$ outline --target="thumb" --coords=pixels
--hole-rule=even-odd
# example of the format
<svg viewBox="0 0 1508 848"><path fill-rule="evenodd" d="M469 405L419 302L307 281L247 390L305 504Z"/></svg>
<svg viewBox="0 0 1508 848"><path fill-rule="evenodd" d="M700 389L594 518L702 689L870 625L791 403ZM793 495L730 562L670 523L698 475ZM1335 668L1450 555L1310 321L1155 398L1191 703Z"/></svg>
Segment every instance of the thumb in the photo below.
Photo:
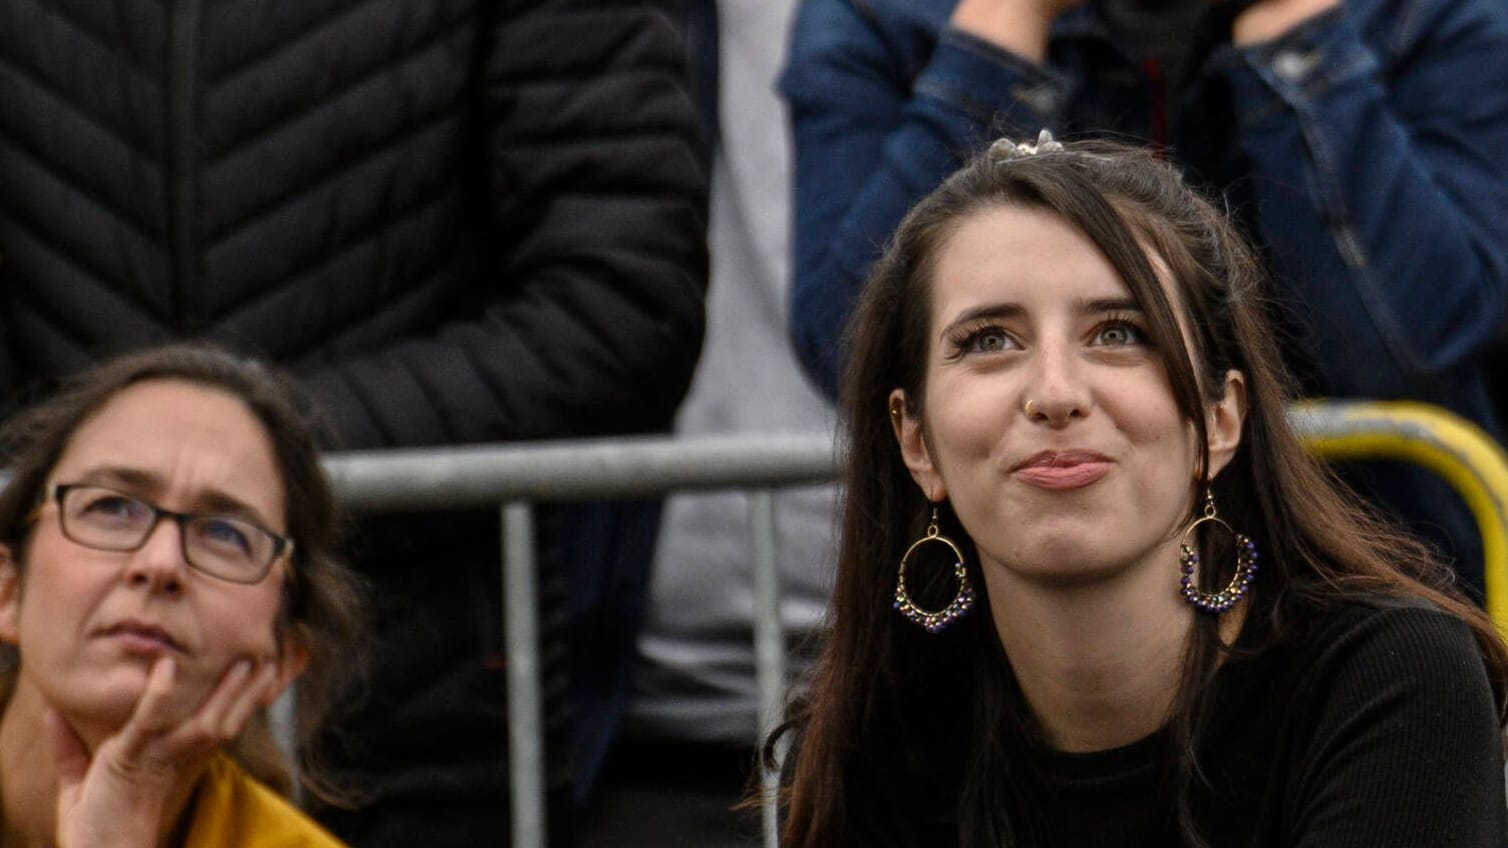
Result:
<svg viewBox="0 0 1508 848"><path fill-rule="evenodd" d="M84 743L67 722L56 710L49 709L45 715L46 731L59 782L65 788L77 784L83 780L89 766L90 756Z"/></svg>

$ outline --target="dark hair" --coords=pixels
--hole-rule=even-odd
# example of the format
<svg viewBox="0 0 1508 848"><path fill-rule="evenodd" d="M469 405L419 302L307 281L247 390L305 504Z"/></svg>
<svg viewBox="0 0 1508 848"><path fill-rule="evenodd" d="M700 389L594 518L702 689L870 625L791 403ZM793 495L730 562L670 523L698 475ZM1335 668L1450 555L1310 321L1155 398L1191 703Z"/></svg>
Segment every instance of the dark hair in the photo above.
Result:
<svg viewBox="0 0 1508 848"><path fill-rule="evenodd" d="M112 359L75 374L50 398L19 413L0 430L0 452L12 477L0 494L0 540L13 549L17 566L24 569L32 513L43 496L43 486L80 425L122 390L145 381L177 380L222 391L241 400L265 429L274 448L285 490L287 532L294 542L292 572L286 583L278 624L279 640L295 635L309 647L309 663L295 688L294 744L300 783L316 797L338 803L349 801L349 794L331 778L316 740L350 685L362 676L367 645L362 585L339 556L340 520L332 488L322 468L311 425L292 382L264 365L203 344L179 344L140 351ZM288 795L292 790L291 768L273 737L265 710L259 713L230 747L230 753L254 776ZM0 698L9 699L20 661L11 645L0 651Z"/></svg>
<svg viewBox="0 0 1508 848"><path fill-rule="evenodd" d="M1014 207L1048 211L1082 231L1114 266L1147 317L1149 333L1169 376L1176 404L1198 434L1202 465L1208 465L1204 407L1223 392L1223 375L1232 367L1244 373L1248 408L1242 445L1212 486L1223 516L1253 537L1263 555L1262 577L1247 600L1246 627L1261 626L1272 644L1293 633L1295 609L1323 608L1359 594L1419 597L1463 619L1473 630L1501 710L1508 692L1508 654L1486 615L1452 591L1453 573L1404 532L1381 520L1299 444L1284 415L1295 389L1281 362L1267 319L1261 263L1221 211L1185 184L1176 170L1147 151L1109 142L1078 142L1028 155L1003 140L967 164L910 210L873 270L849 327L850 356L839 399L847 446L838 570L823 653L812 673L809 692L792 702L785 725L765 748L770 758L779 733L794 731L797 745L785 769L783 844L799 848L850 844L844 795L862 759L884 749L911 775L937 776L947 813L957 817L960 844L1010 844L1012 819L1023 806L1007 779L1011 762L1037 731L995 634L977 561L968 564L982 609L938 635L926 634L893 612L894 570L929 507L902 461L888 418L888 397L903 388L912 414L919 415L925 393L931 279L938 256L962 222L991 208ZM1194 752L1203 696L1224 651L1217 616L1197 616L1172 709L1165 771L1172 783L1171 810L1187 844L1202 844L1187 803L1199 772ZM973 558L972 541L950 515L945 529ZM1171 303L1150 257L1164 264L1179 303ZM1186 315L1187 345L1175 316Z"/></svg>

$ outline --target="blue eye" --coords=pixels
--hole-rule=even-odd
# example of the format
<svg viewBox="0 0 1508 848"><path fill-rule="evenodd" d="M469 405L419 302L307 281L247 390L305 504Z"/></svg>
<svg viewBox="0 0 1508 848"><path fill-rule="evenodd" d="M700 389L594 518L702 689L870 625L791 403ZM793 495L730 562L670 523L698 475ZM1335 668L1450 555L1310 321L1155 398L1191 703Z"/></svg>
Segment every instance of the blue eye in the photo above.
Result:
<svg viewBox="0 0 1508 848"><path fill-rule="evenodd" d="M78 493L85 498L82 504L76 507L76 515L95 523L130 525L150 520L152 510L139 500L104 490L82 490Z"/></svg>
<svg viewBox="0 0 1508 848"><path fill-rule="evenodd" d="M1140 328L1132 324L1123 322L1113 322L1103 326L1095 333L1094 344L1111 347L1117 347L1141 345L1146 343L1146 335Z"/></svg>
<svg viewBox="0 0 1508 848"><path fill-rule="evenodd" d="M1001 350L1007 346L1008 340L1004 333L998 330L992 329L981 332L974 337L972 347L975 351L990 352Z"/></svg>
<svg viewBox="0 0 1508 848"><path fill-rule="evenodd" d="M241 522L232 519L207 516L196 519L194 526L196 541L220 551L231 551L241 554L248 554L252 551L253 545L250 532L242 526Z"/></svg>
<svg viewBox="0 0 1508 848"><path fill-rule="evenodd" d="M972 331L957 345L960 353L993 353L1007 350L1016 347L1015 341L1003 328L996 326L988 326Z"/></svg>

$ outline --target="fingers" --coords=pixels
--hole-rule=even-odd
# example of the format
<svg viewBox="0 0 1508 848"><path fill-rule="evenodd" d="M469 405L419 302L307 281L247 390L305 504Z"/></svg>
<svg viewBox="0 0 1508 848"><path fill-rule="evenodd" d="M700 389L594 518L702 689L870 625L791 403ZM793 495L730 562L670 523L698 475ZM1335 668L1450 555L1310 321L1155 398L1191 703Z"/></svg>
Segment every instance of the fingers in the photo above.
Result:
<svg viewBox="0 0 1508 848"><path fill-rule="evenodd" d="M254 663L243 659L234 664L200 709L196 719L208 737L224 742L234 738L264 701L266 694L275 682L277 668L274 660L264 659Z"/></svg>
<svg viewBox="0 0 1508 848"><path fill-rule="evenodd" d="M145 752L145 747L172 727L175 722L175 715L180 709L175 693L176 665L172 657L163 657L156 661L151 668L146 686L126 724L118 735L120 755L130 760L135 760Z"/></svg>
<svg viewBox="0 0 1508 848"><path fill-rule="evenodd" d="M198 707L171 735L174 746L187 750L212 750L232 740L241 730L257 708L264 692L273 684L276 671L275 661L268 659L254 660L243 658L233 663L216 686Z"/></svg>
<svg viewBox="0 0 1508 848"><path fill-rule="evenodd" d="M276 682L276 662L270 659L254 660L243 658L232 663L209 694L197 706L182 703L186 693L174 687L176 669L171 658L164 658L154 665L146 687L131 718L119 734L121 755L131 759L146 757L162 762L175 762L210 753L237 736Z"/></svg>

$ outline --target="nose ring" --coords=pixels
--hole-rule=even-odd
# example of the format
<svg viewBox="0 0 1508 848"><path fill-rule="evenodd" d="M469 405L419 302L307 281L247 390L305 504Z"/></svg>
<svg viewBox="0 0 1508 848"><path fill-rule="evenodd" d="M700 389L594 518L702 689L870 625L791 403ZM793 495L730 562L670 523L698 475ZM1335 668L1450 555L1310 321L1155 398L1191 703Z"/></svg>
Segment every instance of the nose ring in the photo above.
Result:
<svg viewBox="0 0 1508 848"><path fill-rule="evenodd" d="M1037 405L1034 400L1028 399L1024 405L1024 412L1029 418L1033 418L1037 416Z"/></svg>

